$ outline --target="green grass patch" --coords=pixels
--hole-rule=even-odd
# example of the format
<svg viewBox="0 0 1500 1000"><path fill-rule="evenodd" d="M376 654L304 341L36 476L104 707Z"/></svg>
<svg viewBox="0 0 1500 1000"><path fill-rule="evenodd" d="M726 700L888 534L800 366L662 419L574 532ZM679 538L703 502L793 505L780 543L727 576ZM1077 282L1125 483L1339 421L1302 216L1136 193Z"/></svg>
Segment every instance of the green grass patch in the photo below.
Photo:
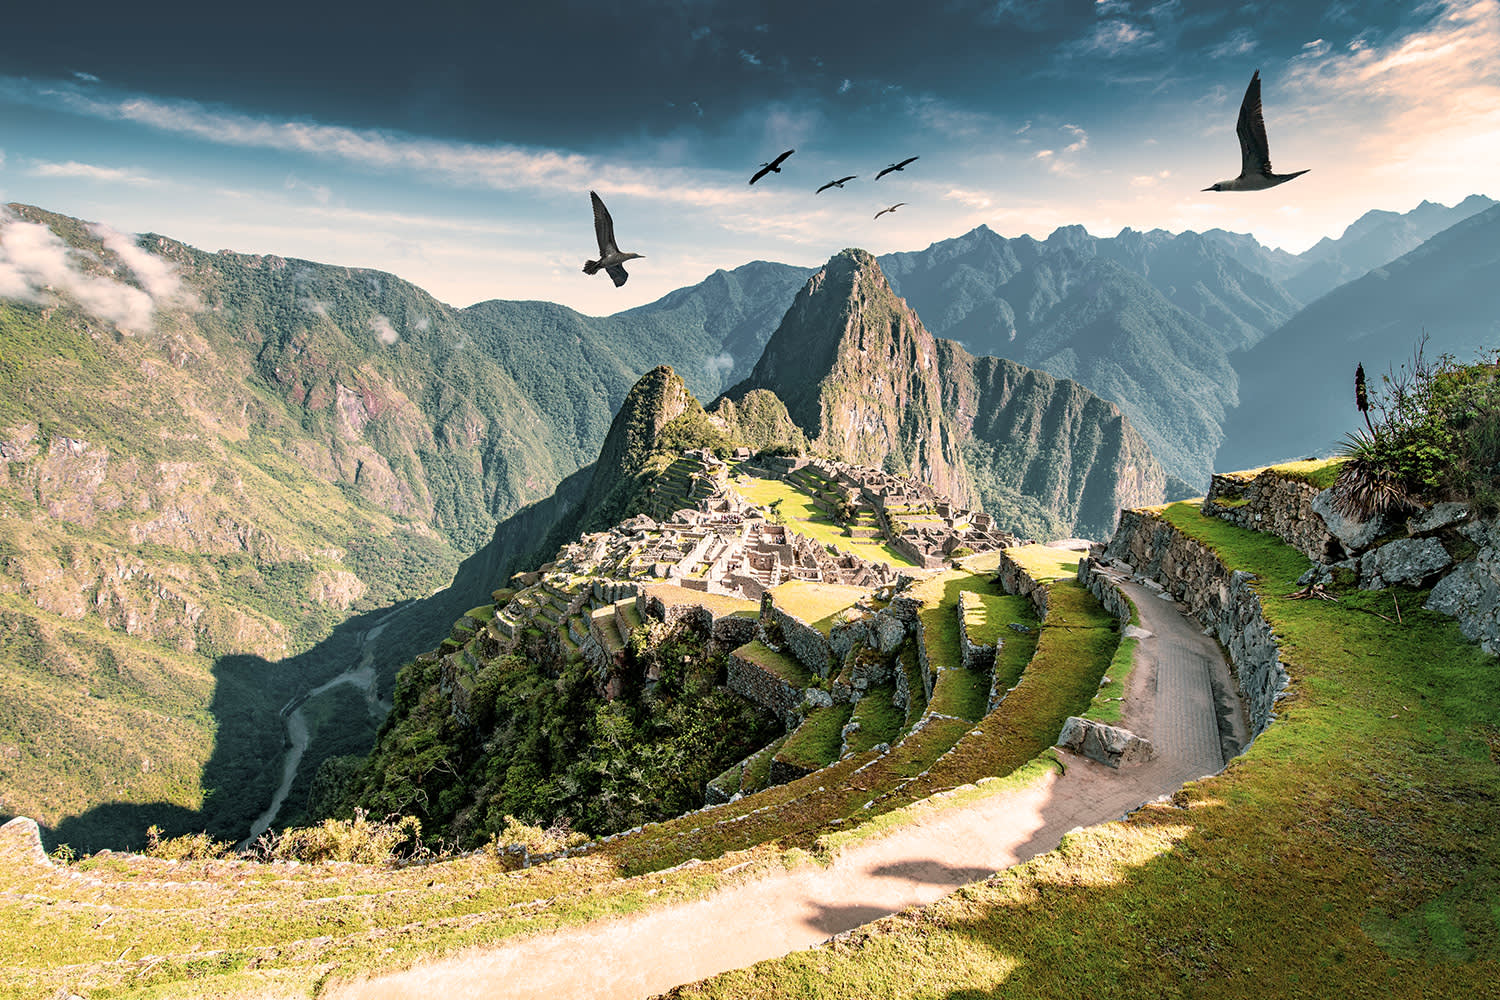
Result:
<svg viewBox="0 0 1500 1000"><path fill-rule="evenodd" d="M788 763L809 770L820 768L838 759L842 744L841 730L850 717L852 706L847 703L837 703L830 706L814 709L806 717L802 723L788 738L777 756Z"/></svg>
<svg viewBox="0 0 1500 1000"><path fill-rule="evenodd" d="M851 720L859 723L859 729L849 736L849 749L856 753L862 753L881 743L890 743L895 740L901 729L904 721L904 712L893 703L894 685L888 684L869 689L854 705Z"/></svg>
<svg viewBox="0 0 1500 1000"><path fill-rule="evenodd" d="M1076 577L1079 561L1084 555L1078 551L1055 548L1039 544L1007 548L1003 551L1034 579L1040 582Z"/></svg>
<svg viewBox="0 0 1500 1000"><path fill-rule="evenodd" d="M791 734L787 733L781 736L749 758L746 763L739 787L744 793L749 794L763 790L768 787L768 780L770 763Z"/></svg>
<svg viewBox="0 0 1500 1000"><path fill-rule="evenodd" d="M986 714L990 680L988 672L971 670L961 667L951 667L941 671L935 683L929 710L935 713L955 716L974 723Z"/></svg>
<svg viewBox="0 0 1500 1000"><path fill-rule="evenodd" d="M967 606L965 622L971 642L977 645L992 645L998 640L1016 634L1007 626L1012 623L1035 625L1037 621L1034 607L1028 599L1015 595L974 593L966 601Z"/></svg>
<svg viewBox="0 0 1500 1000"><path fill-rule="evenodd" d="M804 666L792 656L772 650L759 640L755 640L734 650L735 654L798 688L806 688L814 679Z"/></svg>
<svg viewBox="0 0 1500 1000"><path fill-rule="evenodd" d="M841 551L852 553L863 559L902 568L913 567L917 564L879 539L858 539L844 534L844 529L816 506L809 494L780 479L741 478L733 481L733 488L752 503L767 508L780 500L779 510L789 529L825 545L832 544Z"/></svg>
<svg viewBox="0 0 1500 1000"><path fill-rule="evenodd" d="M1109 681L1099 687L1094 698L1082 717L1113 725L1120 722L1123 714L1123 701L1128 680L1134 664L1134 654L1139 641L1131 636L1121 640L1115 654L1108 667L1105 676Z"/></svg>
<svg viewBox="0 0 1500 1000"><path fill-rule="evenodd" d="M868 597L869 591L864 588L844 585L795 580L780 584L770 592L777 607L800 620L811 625L827 636L838 614L862 599Z"/></svg>

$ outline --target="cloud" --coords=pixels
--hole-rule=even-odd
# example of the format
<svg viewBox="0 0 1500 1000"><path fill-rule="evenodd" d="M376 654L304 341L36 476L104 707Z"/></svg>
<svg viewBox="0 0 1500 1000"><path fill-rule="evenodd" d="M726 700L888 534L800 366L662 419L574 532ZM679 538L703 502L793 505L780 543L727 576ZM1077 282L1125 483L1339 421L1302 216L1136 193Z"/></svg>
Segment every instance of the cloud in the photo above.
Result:
<svg viewBox="0 0 1500 1000"><path fill-rule="evenodd" d="M331 199L331 189L327 186L303 181L294 174L288 174L283 183L283 187L289 191L307 190L320 205L327 205Z"/></svg>
<svg viewBox="0 0 1500 1000"><path fill-rule="evenodd" d="M1328 53L1330 49L1329 43L1324 38L1319 38L1303 44L1301 52L1301 57L1312 58L1318 58Z"/></svg>
<svg viewBox="0 0 1500 1000"><path fill-rule="evenodd" d="M1152 31L1118 19L1110 19L1096 24L1086 36L1071 43L1065 47L1070 54L1081 55L1097 55L1109 58L1117 57L1131 51L1157 47Z"/></svg>
<svg viewBox="0 0 1500 1000"><path fill-rule="evenodd" d="M73 71L72 76L78 80L85 83L100 83L100 78L95 75L81 71Z"/></svg>
<svg viewBox="0 0 1500 1000"><path fill-rule="evenodd" d="M118 183L136 186L160 186L162 181L133 169L102 166L71 161L61 163L42 161L36 161L29 172L34 176L56 178L77 178L108 183Z"/></svg>
<svg viewBox="0 0 1500 1000"><path fill-rule="evenodd" d="M951 187L941 196L945 199L955 201L971 209L982 209L989 208L993 203L992 197L987 193L970 189Z"/></svg>
<svg viewBox="0 0 1500 1000"><path fill-rule="evenodd" d="M704 364L706 374L712 379L721 379L733 369L735 362L733 357L727 352L723 352L706 360Z"/></svg>
<svg viewBox="0 0 1500 1000"><path fill-rule="evenodd" d="M152 298L147 292L102 275L86 273L79 268L78 253L70 248L45 225L25 222L0 209L0 296L41 305L52 304L59 294L69 297L89 313L130 333L144 333L150 329L154 308Z"/></svg>
<svg viewBox="0 0 1500 1000"><path fill-rule="evenodd" d="M324 319L329 319L328 302L308 297L297 299L297 303L299 307Z"/></svg>
<svg viewBox="0 0 1500 1000"><path fill-rule="evenodd" d="M278 120L204 107L196 102L137 97L102 98L60 85L42 87L22 78L0 77L0 97L26 104L63 107L74 113L107 120L121 120L221 145L295 153L344 162L369 170L405 170L456 185L507 191L549 192L569 195L592 188L602 192L710 208L749 203L741 184L725 172L719 184L706 180L704 172L672 168L655 168L555 150L456 142L376 129L356 129L301 120ZM788 117L784 106L772 105L765 117ZM809 122L819 119L816 111L803 111L794 116Z"/></svg>
<svg viewBox="0 0 1500 1000"><path fill-rule="evenodd" d="M379 341L386 346L392 346L399 340L399 336L388 317L378 313L371 317L368 323L369 327Z"/></svg>
<svg viewBox="0 0 1500 1000"><path fill-rule="evenodd" d="M1065 152L1072 153L1080 152L1088 146L1088 136L1085 130L1077 125L1065 124L1061 127L1075 140L1065 147Z"/></svg>
<svg viewBox="0 0 1500 1000"><path fill-rule="evenodd" d="M690 34L690 39L695 42L703 40L712 34L712 29L707 26L701 26L692 30Z"/></svg>
<svg viewBox="0 0 1500 1000"><path fill-rule="evenodd" d="M105 248L118 256L133 273L157 306L190 304L190 297L184 292L176 265L171 260L143 249L134 237L121 233L101 222L89 226L90 232L101 240Z"/></svg>
<svg viewBox="0 0 1500 1000"><path fill-rule="evenodd" d="M417 318L411 325L418 332L425 332L429 330L431 325L431 319L425 315Z"/></svg>
<svg viewBox="0 0 1500 1000"><path fill-rule="evenodd" d="M1212 59L1221 59L1234 57L1246 54L1254 50L1258 44L1251 30L1243 27L1233 30L1225 40L1210 48L1207 53Z"/></svg>
<svg viewBox="0 0 1500 1000"><path fill-rule="evenodd" d="M852 87L852 81L847 78L842 80L837 89L837 93L841 95L847 93Z"/></svg>
<svg viewBox="0 0 1500 1000"><path fill-rule="evenodd" d="M738 53L740 59L745 63L752 66L759 66L763 63L759 55L742 48Z"/></svg>

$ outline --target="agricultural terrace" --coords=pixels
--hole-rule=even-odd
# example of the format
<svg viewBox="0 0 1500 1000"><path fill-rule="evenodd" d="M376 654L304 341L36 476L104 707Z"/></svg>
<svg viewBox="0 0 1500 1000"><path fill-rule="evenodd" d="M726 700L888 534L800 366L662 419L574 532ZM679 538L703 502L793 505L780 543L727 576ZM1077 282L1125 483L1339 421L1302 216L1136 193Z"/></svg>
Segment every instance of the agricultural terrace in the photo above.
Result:
<svg viewBox="0 0 1500 1000"><path fill-rule="evenodd" d="M888 545L875 539L854 538L846 534L843 528L814 504L811 495L783 480L758 478L741 475L731 480L731 487L749 502L779 514L789 529L825 545L830 545L866 560L901 568L915 567L915 563Z"/></svg>

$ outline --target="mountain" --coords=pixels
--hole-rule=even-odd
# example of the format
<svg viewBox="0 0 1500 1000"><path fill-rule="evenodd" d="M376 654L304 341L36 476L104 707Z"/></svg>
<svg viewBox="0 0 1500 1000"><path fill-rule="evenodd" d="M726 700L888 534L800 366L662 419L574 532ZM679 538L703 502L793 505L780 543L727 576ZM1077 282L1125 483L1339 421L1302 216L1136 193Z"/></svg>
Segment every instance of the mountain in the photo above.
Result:
<svg viewBox="0 0 1500 1000"><path fill-rule="evenodd" d="M1500 346L1500 205L1474 215L1426 241L1416 249L1317 300L1235 362L1241 376L1240 407L1229 416L1216 464L1222 468L1246 468L1286 458L1326 453L1361 421L1353 400L1353 372L1361 362L1375 383L1382 373L1410 363L1414 345L1424 333L1430 337L1424 353L1430 359L1447 352L1466 362L1480 349Z"/></svg>
<svg viewBox="0 0 1500 1000"><path fill-rule="evenodd" d="M1247 269L1215 244L1200 237L1126 231L1113 240L1096 239L1077 226L1058 229L1044 243L1025 236L1007 240L984 227L916 253L894 254L880 259L895 291L908 299L936 334L957 340L975 354L995 355L1075 381L1120 406L1170 473L1191 483L1206 483L1224 412L1235 400L1236 377L1227 357L1231 350L1252 343L1294 312L1298 304L1270 280Z"/></svg>
<svg viewBox="0 0 1500 1000"><path fill-rule="evenodd" d="M993 358L976 358L957 344L932 336L907 302L897 297L876 260L862 250L846 250L832 258L798 295L748 378L725 394L736 401L756 390L769 390L782 399L791 418L805 433L812 449L852 463L878 465L925 480L962 503L980 498L1002 526L1026 534L1108 533L1120 505L1157 502L1166 478L1144 441L1116 407L1075 384Z"/></svg>
<svg viewBox="0 0 1500 1000"><path fill-rule="evenodd" d="M582 494L568 477L596 456L614 411L641 372L667 360L707 396L720 391L737 367L747 371L807 270L762 263L716 274L651 306L596 319L547 303L487 303L455 310L391 274L263 255L203 252L162 235L129 236L30 206L0 209L0 563L0 675L17 695L0 713L0 813L28 813L79 849L138 843L147 824L238 839L277 787L284 747L283 707L351 668L367 685L340 684L309 707L310 746L295 780L303 788L321 756L370 740L399 664L440 637L457 615L440 598L413 601L459 573L447 596L495 586L487 572L532 549Z"/></svg>
<svg viewBox="0 0 1500 1000"><path fill-rule="evenodd" d="M1407 213L1376 210L1366 213L1346 228L1338 239L1325 238L1299 256L1300 270L1285 281L1286 289L1304 302L1311 303L1328 292L1404 255L1438 233L1495 205L1494 199L1476 194L1451 207L1425 200Z"/></svg>

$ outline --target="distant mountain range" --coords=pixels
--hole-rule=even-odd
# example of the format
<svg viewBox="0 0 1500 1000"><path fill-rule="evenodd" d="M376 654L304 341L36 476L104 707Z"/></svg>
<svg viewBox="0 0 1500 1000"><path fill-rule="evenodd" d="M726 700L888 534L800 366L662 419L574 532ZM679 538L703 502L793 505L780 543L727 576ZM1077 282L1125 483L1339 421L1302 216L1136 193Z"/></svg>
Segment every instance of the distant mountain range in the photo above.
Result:
<svg viewBox="0 0 1500 1000"><path fill-rule="evenodd" d="M1374 388L1382 375L1410 362L1420 336L1430 335L1424 354L1431 359L1448 352L1461 361L1471 361L1480 349L1500 347L1500 206L1493 206L1450 227L1402 256L1325 295L1234 361L1240 374L1240 407L1229 415L1218 460L1221 469L1245 468L1284 459L1327 454L1341 437L1361 424L1353 393L1354 368L1362 362Z"/></svg>

